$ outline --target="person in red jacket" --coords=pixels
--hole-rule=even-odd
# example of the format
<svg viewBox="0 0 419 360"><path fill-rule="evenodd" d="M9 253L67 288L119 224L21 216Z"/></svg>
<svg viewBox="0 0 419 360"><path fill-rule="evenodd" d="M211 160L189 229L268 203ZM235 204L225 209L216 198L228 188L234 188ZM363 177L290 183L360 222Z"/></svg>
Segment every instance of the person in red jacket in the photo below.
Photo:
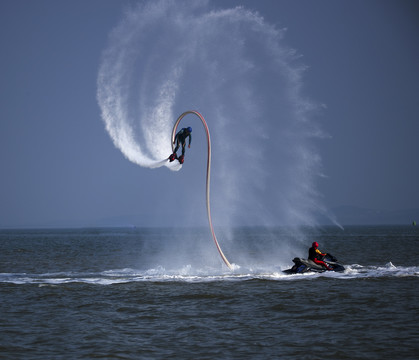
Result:
<svg viewBox="0 0 419 360"><path fill-rule="evenodd" d="M308 259L311 260L317 264L321 265L327 269L328 270L332 270L325 262L320 259L322 257L326 255L326 253L322 253L318 248L319 244L317 242L313 242L312 245L312 246L309 250L309 254Z"/></svg>

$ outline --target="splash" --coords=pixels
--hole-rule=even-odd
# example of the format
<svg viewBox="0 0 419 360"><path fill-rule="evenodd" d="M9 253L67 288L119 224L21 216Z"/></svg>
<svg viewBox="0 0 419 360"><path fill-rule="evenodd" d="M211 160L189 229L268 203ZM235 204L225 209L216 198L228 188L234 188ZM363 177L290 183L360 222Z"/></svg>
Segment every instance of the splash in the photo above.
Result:
<svg viewBox="0 0 419 360"><path fill-rule="evenodd" d="M165 160L171 152L170 134L175 119L186 109L197 109L204 115L211 130L213 142L213 216L215 224L229 226L248 224L257 225L313 225L316 212L323 210L315 184L321 173L321 160L312 141L323 134L312 118L320 107L302 96L302 75L305 69L296 52L284 44L284 31L266 22L259 14L240 7L229 9L214 9L208 1L153 1L135 6L127 10L121 22L110 34L108 46L103 53L97 81L97 96L106 128L115 146L131 161L141 166L151 168L163 166L178 170Z"/></svg>
<svg viewBox="0 0 419 360"><path fill-rule="evenodd" d="M108 270L100 272L74 272L46 273L39 274L31 273L0 273L0 284L12 283L17 285L36 284L43 286L58 286L71 283L82 283L96 285L109 285L125 283L150 282L185 282L189 283L226 282L237 282L251 280L293 281L308 280L314 280L324 278L332 278L336 280L366 279L419 277L419 267L397 267L387 265L383 267L375 266L345 265L348 269L343 273L328 272L324 273L310 273L290 275L284 275L280 269L264 268L255 269L245 268L235 268L231 271L217 271L205 269L195 269L190 264L180 268L168 270L163 267L151 268L147 270L140 270L128 268Z"/></svg>

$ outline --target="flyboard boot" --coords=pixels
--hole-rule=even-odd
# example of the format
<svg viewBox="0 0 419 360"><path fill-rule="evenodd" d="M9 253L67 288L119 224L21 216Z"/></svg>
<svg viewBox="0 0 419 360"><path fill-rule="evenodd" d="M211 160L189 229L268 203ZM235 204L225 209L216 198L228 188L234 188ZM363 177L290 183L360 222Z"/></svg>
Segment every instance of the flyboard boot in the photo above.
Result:
<svg viewBox="0 0 419 360"><path fill-rule="evenodd" d="M177 160L177 155L178 154L174 153L170 155L168 159L169 159L170 162L173 162L176 158Z"/></svg>
<svg viewBox="0 0 419 360"><path fill-rule="evenodd" d="M183 165L184 159L184 155L181 155L178 159L181 165L182 163Z"/></svg>

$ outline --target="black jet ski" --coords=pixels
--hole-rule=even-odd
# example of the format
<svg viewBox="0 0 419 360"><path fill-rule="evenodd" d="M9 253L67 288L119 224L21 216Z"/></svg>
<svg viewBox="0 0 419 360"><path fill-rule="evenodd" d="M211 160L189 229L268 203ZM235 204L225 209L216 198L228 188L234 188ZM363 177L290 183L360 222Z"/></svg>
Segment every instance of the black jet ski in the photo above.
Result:
<svg viewBox="0 0 419 360"><path fill-rule="evenodd" d="M322 272L329 271L321 265L316 263L309 259L297 258L297 257L293 259L294 265L291 269L284 270L283 272L287 274L299 274L309 272ZM327 254L320 259L325 262L333 271L337 272L341 272L345 270L343 266L336 261L338 261L332 254Z"/></svg>

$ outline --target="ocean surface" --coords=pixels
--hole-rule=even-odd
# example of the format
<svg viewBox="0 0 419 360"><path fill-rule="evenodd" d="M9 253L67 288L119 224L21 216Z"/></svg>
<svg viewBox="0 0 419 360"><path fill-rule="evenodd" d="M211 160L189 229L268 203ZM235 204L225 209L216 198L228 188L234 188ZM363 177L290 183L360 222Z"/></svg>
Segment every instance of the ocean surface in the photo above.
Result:
<svg viewBox="0 0 419 360"><path fill-rule="evenodd" d="M223 264L206 229L144 229L140 228L45 230L0 230L0 359L306 359L419 359L419 227L407 226L360 227L305 229L293 233L292 229L241 228L231 231L227 241L219 236L219 242L234 269L230 270ZM311 241L319 241L321 250L331 252L346 268L344 273L284 275L281 270L291 268L293 256L306 257Z"/></svg>

